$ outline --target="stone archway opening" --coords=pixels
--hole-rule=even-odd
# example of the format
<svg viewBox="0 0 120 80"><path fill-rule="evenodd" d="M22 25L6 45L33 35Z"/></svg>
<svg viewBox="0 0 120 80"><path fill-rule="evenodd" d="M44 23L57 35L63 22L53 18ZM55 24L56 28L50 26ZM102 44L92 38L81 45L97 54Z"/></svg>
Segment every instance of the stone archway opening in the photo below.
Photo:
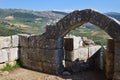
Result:
<svg viewBox="0 0 120 80"><path fill-rule="evenodd" d="M47 38L52 39L59 39L64 37L67 33L76 28L79 26L80 26L88 22L89 22L97 26L103 30L111 37L112 37L112 38L115 43L115 45L113 45L115 50L112 51L116 53L114 55L113 58L114 56L114 61L112 61L112 62L114 66L113 71L114 73L114 77L117 78L118 78L118 74L119 76L120 68L119 70L120 63L116 62L119 60L120 60L120 56L119 58L118 56L120 52L119 47L120 49L119 43L120 45L120 22L114 19L99 12L91 9L87 9L83 10L80 10L82 11L77 10L69 14L59 21L54 25L50 25L46 27L46 33L45 33ZM59 60L57 60L57 63L59 63L57 68L59 71L61 63L63 58L59 58ZM63 50L64 49L61 49L61 53ZM111 77L112 79L113 77L113 76Z"/></svg>
<svg viewBox="0 0 120 80"><path fill-rule="evenodd" d="M97 26L88 22L89 23L86 23L82 25L81 26L76 28L72 30L68 33L67 32L67 36L72 35L83 37L87 37L89 39L93 40L96 45L100 45L103 46L107 45L106 42L107 44L107 39L112 39L105 31L101 29Z"/></svg>
<svg viewBox="0 0 120 80"><path fill-rule="evenodd" d="M20 59L22 63L23 61L22 65L31 69L36 69L34 70L42 71L48 73L54 73L58 74L62 72L64 67L61 65L63 65L62 61L64 60L63 50L64 52L63 38L67 33L76 28L88 22L89 22L97 26L101 29L105 31L108 35L112 37L113 40L111 41L110 39L110 45L113 41L114 42L109 49L113 51L108 51L110 56L108 56L108 59L111 59L110 61L108 61L108 67L111 68L111 63L113 64L114 68L111 69L113 73L111 77L109 78L112 79L112 78L115 80L120 80L120 59L120 22L114 19L99 12L91 9L86 9L84 10L80 10L82 11L77 10L69 14L56 23L52 25L47 25L46 28L46 32L41 35L37 36L21 37L20 40L22 40L21 42L29 42L24 44L22 43L21 44L23 48L21 48L21 55ZM28 48L27 50L27 54L24 54L24 49L25 49ZM88 50L84 50L82 51L86 51ZM115 54L110 54L113 53ZM35 54L34 56L32 55ZM26 45L27 43L27 47ZM34 63L34 67L33 65ZM24 48L23 46L24 45ZM34 53L35 52L37 53Z"/></svg>
<svg viewBox="0 0 120 80"><path fill-rule="evenodd" d="M107 39L110 43L109 38L110 40L112 39L106 32L102 30L97 26L94 25L90 23L85 23L87 24L83 24L83 25L76 28L72 30L67 34L66 35L64 38L64 52L65 60L64 58L65 64L64 62L65 70L71 72L73 74L79 74L80 77L82 73L83 74L87 74L85 75L93 74L95 75L91 75L95 77L97 75L102 78L106 79L105 76L105 74L108 75L107 77L109 77L108 72L107 74L105 71L106 71L106 66L105 68L106 62L106 53L107 49L106 51L107 44L108 45L110 49L110 46L109 46L111 43L109 45L107 41ZM109 70L108 66L107 67ZM109 73L110 75L110 72Z"/></svg>

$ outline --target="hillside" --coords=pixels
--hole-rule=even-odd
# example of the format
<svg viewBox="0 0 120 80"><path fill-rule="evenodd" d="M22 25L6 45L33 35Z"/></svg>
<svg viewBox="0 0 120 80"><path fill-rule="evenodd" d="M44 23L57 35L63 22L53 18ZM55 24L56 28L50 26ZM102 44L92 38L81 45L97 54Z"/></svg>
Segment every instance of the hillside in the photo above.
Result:
<svg viewBox="0 0 120 80"><path fill-rule="evenodd" d="M120 20L120 13L116 12L107 12L109 13L105 13L105 14L114 18L118 20L119 22Z"/></svg>
<svg viewBox="0 0 120 80"><path fill-rule="evenodd" d="M30 10L16 9L0 9L0 36L5 36L12 35L20 33L35 34L41 34L45 31L45 27L47 24L54 23L61 19L62 18L66 15L68 14L68 13L56 11L34 11ZM103 31L94 25L93 25L89 23L83 25L82 26L77 28L74 30L73 30L69 33L67 34L72 34L78 36L85 36L92 39L96 41L96 43L100 43L104 44L107 37L108 38L110 37ZM120 13L114 12L110 12L108 13L104 13L107 15L113 17L118 20L120 21Z"/></svg>
<svg viewBox="0 0 120 80"><path fill-rule="evenodd" d="M15 30L18 29L19 29L21 30L17 33L19 33L23 32L21 33L36 34L40 34L44 32L44 27L45 29L46 24L57 21L66 15L68 13L53 11L32 11L28 10L16 9L0 9L0 26L1 28L5 27L3 28L8 29L9 26L10 31L13 26ZM0 35L2 35L1 33Z"/></svg>

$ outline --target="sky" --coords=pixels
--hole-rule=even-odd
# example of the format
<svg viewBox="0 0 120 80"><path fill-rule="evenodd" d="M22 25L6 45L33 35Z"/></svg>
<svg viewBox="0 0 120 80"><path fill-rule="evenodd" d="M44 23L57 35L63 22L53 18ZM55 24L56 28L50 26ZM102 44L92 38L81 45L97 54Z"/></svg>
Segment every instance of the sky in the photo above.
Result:
<svg viewBox="0 0 120 80"><path fill-rule="evenodd" d="M29 10L42 11L50 10L65 11L69 11L78 10L89 9L93 9L97 10L101 12L120 12L120 0L0 0L0 8L5 8L20 9L25 9Z"/></svg>

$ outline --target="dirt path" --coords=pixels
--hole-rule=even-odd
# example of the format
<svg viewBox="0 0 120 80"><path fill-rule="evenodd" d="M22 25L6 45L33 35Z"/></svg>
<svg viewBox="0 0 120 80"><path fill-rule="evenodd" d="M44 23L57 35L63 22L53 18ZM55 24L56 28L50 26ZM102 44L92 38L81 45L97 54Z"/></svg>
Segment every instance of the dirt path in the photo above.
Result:
<svg viewBox="0 0 120 80"><path fill-rule="evenodd" d="M108 79L105 79L104 74L103 75L100 71L99 73L97 72L92 71L77 73L70 76L61 76L51 75L47 74L34 71L22 68L17 68L19 69L15 69L15 70L10 72L9 74L5 75L0 75L0 80L106 80Z"/></svg>

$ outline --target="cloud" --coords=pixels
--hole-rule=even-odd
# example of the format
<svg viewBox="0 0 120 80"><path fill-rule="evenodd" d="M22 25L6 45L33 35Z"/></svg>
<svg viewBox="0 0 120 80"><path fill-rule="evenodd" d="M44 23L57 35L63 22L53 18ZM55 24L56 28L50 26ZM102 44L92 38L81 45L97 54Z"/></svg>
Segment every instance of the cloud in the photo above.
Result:
<svg viewBox="0 0 120 80"><path fill-rule="evenodd" d="M69 13L74 11L74 9L60 9L62 10L58 9L53 9L53 11L56 11L65 12Z"/></svg>

